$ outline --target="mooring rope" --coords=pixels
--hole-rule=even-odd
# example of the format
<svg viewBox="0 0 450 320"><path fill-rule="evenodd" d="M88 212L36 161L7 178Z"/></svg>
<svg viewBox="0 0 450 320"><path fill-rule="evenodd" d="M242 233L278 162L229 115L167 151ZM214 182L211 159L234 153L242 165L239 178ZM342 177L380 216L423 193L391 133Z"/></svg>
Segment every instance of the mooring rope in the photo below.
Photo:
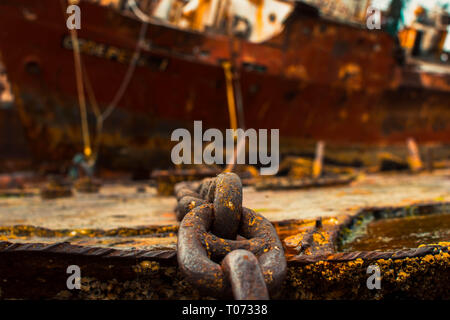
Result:
<svg viewBox="0 0 450 320"><path fill-rule="evenodd" d="M78 97L80 109L82 132L84 148L84 153L87 158L93 155L87 115L86 99L84 90L86 89L89 101L92 106L96 117L97 123L96 131L97 135L93 160L96 161L98 155L98 151L100 143L100 137L102 133L104 121L111 115L124 95L130 83L140 57L142 45L148 28L148 21L142 21L142 23L136 47L125 75L115 95L110 103L103 113L101 112L97 102L93 88L89 79L89 75L83 66L79 45L78 36L76 29L70 30L74 53L74 57L76 78ZM70 5L70 0L66 2ZM133 1L134 5L137 4ZM86 86L84 82L86 80Z"/></svg>
<svg viewBox="0 0 450 320"><path fill-rule="evenodd" d="M152 18L144 13L138 6L135 1L136 0L128 0L127 3L128 6L139 19L147 23L152 21Z"/></svg>
<svg viewBox="0 0 450 320"><path fill-rule="evenodd" d="M86 89L88 93L88 97L92 106L97 119L95 151L94 159L96 159L98 154L98 150L100 146L101 136L103 129L103 124L106 119L110 116L117 106L120 101L123 97L130 83L132 78L141 54L142 43L145 37L147 31L148 23L143 21L141 28L137 45L129 66L122 82L112 101L108 106L103 113L101 112L92 86L90 81L89 76L86 70L84 71L86 82Z"/></svg>
<svg viewBox="0 0 450 320"><path fill-rule="evenodd" d="M240 84L239 78L235 64L234 42L231 38L230 47L230 61L226 61L221 64L224 70L226 81L226 86L228 105L228 110L230 118L230 124L232 129L234 130L235 138L237 137L237 131L238 127L245 130L245 121L244 117ZM245 136L242 139L238 139L236 148L234 150L232 161L230 161L225 170L225 172L231 172L236 164L240 152L245 152Z"/></svg>
<svg viewBox="0 0 450 320"><path fill-rule="evenodd" d="M148 26L148 21L142 21L142 23L136 47L131 61L129 67L121 84L114 98L110 104L101 116L102 120L103 121L110 116L122 98L125 92L128 87L133 75L137 65L140 55L142 47L142 44L146 34Z"/></svg>
<svg viewBox="0 0 450 320"><path fill-rule="evenodd" d="M237 122L236 109L234 93L233 84L233 77L231 69L231 64L228 60L222 63L222 65L224 70L226 82L226 90L227 94L228 108L230 119L230 123L231 129L236 130L237 128Z"/></svg>
<svg viewBox="0 0 450 320"><path fill-rule="evenodd" d="M80 111L81 123L82 134L84 149L84 155L89 158L92 155L91 142L87 115L86 100L84 89L84 84L82 70L82 64L77 31L74 27L73 29L70 29L70 34L72 43L74 59L75 70L75 74L77 90L78 99ZM67 4L70 5L71 4L70 0L67 0Z"/></svg>

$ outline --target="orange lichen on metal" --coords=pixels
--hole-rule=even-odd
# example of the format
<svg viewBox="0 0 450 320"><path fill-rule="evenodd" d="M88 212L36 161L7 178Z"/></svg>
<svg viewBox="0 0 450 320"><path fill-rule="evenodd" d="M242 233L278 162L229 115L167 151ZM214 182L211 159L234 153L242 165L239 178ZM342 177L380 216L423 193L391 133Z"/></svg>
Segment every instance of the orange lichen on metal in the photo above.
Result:
<svg viewBox="0 0 450 320"><path fill-rule="evenodd" d="M401 259L392 259L366 260L360 259L344 262L320 261L300 267L291 267L288 271L287 285L290 298L303 299L379 299L393 294L405 297L423 298L440 297L448 297L449 292L445 288L446 284L442 283L435 285L440 280L444 280L450 264L450 253L440 250L435 253L426 256ZM380 269L382 286L380 290L369 290L365 285L368 276L366 272L369 265L377 265ZM418 282L423 284L418 286Z"/></svg>

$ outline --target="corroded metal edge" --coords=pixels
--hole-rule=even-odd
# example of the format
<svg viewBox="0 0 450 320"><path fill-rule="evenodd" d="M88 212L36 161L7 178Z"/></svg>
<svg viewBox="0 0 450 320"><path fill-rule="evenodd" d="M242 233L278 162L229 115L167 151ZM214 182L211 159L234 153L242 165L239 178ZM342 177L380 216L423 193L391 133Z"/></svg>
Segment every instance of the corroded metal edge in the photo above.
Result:
<svg viewBox="0 0 450 320"><path fill-rule="evenodd" d="M52 244L35 243L31 244L0 242L0 255L11 253L24 252L28 253L32 252L39 253L64 254L101 258L113 258L130 259L134 261L152 260L153 261L168 261L175 262L177 252L175 249L159 250L126 250L112 249L97 247L89 247L74 245L67 242L63 242ZM368 260L391 259L401 259L425 256L429 254L436 254L440 252L450 252L449 247L440 245L429 245L418 248L386 252L372 251L364 251L346 252L331 254L321 254L309 256L307 255L295 256L288 260L288 266L293 266L314 263L319 261L336 262L344 262L359 259Z"/></svg>
<svg viewBox="0 0 450 320"><path fill-rule="evenodd" d="M421 257L430 254L436 254L440 252L449 252L449 246L434 244L430 244L413 249L409 249L390 251L364 251L342 252L336 252L338 243L345 228L352 228L357 220L371 215L377 217L383 217L392 216L403 217L409 214L423 215L443 212L450 210L450 202L429 202L425 203L420 203L408 206L390 206L378 207L372 206L362 208L355 213L343 217L342 222L334 227L327 230L330 234L330 242L333 248L333 252L329 252L330 246L322 245L316 254L309 255L301 254L288 259L288 265L302 265L315 263L320 261L335 262L344 262L359 259L368 260L391 259L401 259L417 257Z"/></svg>
<svg viewBox="0 0 450 320"><path fill-rule="evenodd" d="M349 184L356 180L356 175L349 175L351 176L331 177L309 178L296 179L280 177L282 178L274 178L268 179L262 181L256 182L254 187L257 191L270 190L285 190L302 189L318 187L327 187L343 185Z"/></svg>
<svg viewBox="0 0 450 320"><path fill-rule="evenodd" d="M291 258L288 262L289 265L302 265L314 263L321 261L334 262L345 262L360 259L365 260L394 259L400 259L422 257L431 254L437 254L441 252L449 253L449 247L438 245L427 245L419 248L402 250L385 252L375 251L364 251L344 252L328 255L318 255L310 256L304 255Z"/></svg>
<svg viewBox="0 0 450 320"><path fill-rule="evenodd" d="M100 229L81 229L77 228L57 229L52 229L41 227L36 227L32 225L22 225L0 226L0 234L26 236L35 236L51 238L56 237L82 236L99 237L125 237L150 235L155 238L166 237L178 232L178 225L173 224L144 227L145 226L131 227L119 227L117 228L104 230Z"/></svg>
<svg viewBox="0 0 450 320"><path fill-rule="evenodd" d="M72 244L68 242L60 242L52 244L36 243L13 243L5 241L0 241L0 257L5 254L16 253L47 253L59 255L74 255L110 259L114 258L127 259L135 261L151 260L154 261L164 261L172 263L176 263L176 259L177 253L176 249L152 250L128 250L109 248L81 246ZM416 257L421 257L430 254L436 254L440 252L449 252L450 246L435 244L430 244L413 249L401 250L384 252L380 251L331 252L322 251L312 255L298 255L288 259L288 266L302 265L314 263L319 261L338 262L342 262L360 259L367 260L390 259L400 259ZM447 210L450 206L450 202L440 202L436 203L430 202L406 206L367 207L361 209L352 215L345 216L342 223L338 224L335 228L327 231L331 233L331 242L335 245L338 238L344 228L351 227L352 223L357 219L368 214L379 214L383 212L397 213L412 210L419 214L429 214L438 211ZM298 222L303 220L287 220L272 223L281 226L288 224L294 221Z"/></svg>
<svg viewBox="0 0 450 320"><path fill-rule="evenodd" d="M114 249L110 248L90 247L75 245L65 242L61 242L53 244L33 243L18 243L4 242L0 242L0 255L11 253L26 252L44 253L73 255L97 257L108 259L114 258L131 259L135 261L147 260L162 261L176 261L176 250L125 250Z"/></svg>

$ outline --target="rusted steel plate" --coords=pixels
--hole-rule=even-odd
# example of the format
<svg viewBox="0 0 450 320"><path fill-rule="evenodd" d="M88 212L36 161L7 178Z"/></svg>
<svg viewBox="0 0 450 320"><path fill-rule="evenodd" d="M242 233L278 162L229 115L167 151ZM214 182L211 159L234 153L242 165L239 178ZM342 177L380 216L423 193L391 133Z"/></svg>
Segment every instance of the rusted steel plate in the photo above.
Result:
<svg viewBox="0 0 450 320"><path fill-rule="evenodd" d="M337 253L329 255L302 256L294 257L288 260L289 265L304 265L319 262L317 261L336 262L340 262L353 261L357 259L360 259L368 261L375 261L381 259L387 260L390 259L401 259L417 257L421 257L432 254L436 254L440 252L448 253L449 249L448 246L434 245L430 245L418 248L398 251L386 252L371 251L365 252L355 252Z"/></svg>
<svg viewBox="0 0 450 320"><path fill-rule="evenodd" d="M110 248L89 247L83 246L73 245L67 242L56 243L52 244L30 243L11 243L2 241L0 244L0 255L8 254L32 252L53 254L58 255L77 255L89 257L112 258L117 258L130 259L138 261L150 259L151 260L165 260L176 261L176 250L157 250L153 251L141 250L121 250Z"/></svg>
<svg viewBox="0 0 450 320"><path fill-rule="evenodd" d="M176 197L158 197L154 188L146 186L146 193L136 191L144 185L137 183L125 184L107 183L102 188L99 194L77 194L72 198L43 201L38 195L26 197L0 197L0 211L8 213L0 215L0 227L25 226L22 232L28 227L31 231L40 228L56 231L61 230L69 230L63 235L69 237L80 236L93 230L104 230L95 237L107 237L122 233L130 236L149 235L154 231L144 229L151 227L177 225L175 210L177 203ZM251 187L244 187L243 192L243 204L264 216L272 222L287 220L312 219L329 216L337 217L343 214L353 214L363 207L383 207L395 205L413 205L417 203L433 201L450 202L450 189L449 170L439 170L432 173L422 173L418 175L403 174L387 175L379 174L362 176L347 186L312 189L280 191L256 191ZM142 233L128 233L130 229L142 229ZM44 232L33 235L46 237L50 235Z"/></svg>
<svg viewBox="0 0 450 320"><path fill-rule="evenodd" d="M303 228L311 223L307 220L292 220L275 222L274 225L285 246L288 250L291 262L308 263L321 260L338 261L346 261L360 258L369 259L380 259L384 257L398 259L429 254L438 249L447 250L444 245L430 245L414 249L400 250L389 252L335 252L336 243L343 228L351 227L356 220L370 215L379 217L402 217L407 216L412 212L416 215L423 215L435 213L448 213L450 206L450 202L426 203L405 207L382 207L364 208L355 214L336 217L328 217L320 220L320 224L315 221L311 222L314 228ZM106 257L114 256L119 257L130 257L151 256L170 258L176 251L175 249L165 250L121 250L114 248L84 246L72 244L68 242L57 242L52 244L34 243L13 243L3 240L0 244L0 252L30 251L72 254L91 255ZM141 234L149 234L153 237L159 237L157 232L166 231L159 236L164 237L178 229L174 226L150 229L136 229L103 231L99 230L91 231L84 235L91 237L100 237L106 234L123 239ZM37 234L50 236L55 240L63 236L64 232L68 234L74 231L53 231L43 229L33 230L24 228L22 232L26 231L30 234ZM299 239L306 239L310 242L306 249L293 245ZM320 237L305 237L305 235L317 233L321 233ZM9 229L4 227L0 231L4 234ZM10 227L8 232L16 231L14 227ZM296 249L298 256L291 255ZM6 234L6 238L11 235ZM28 241L24 237L23 241Z"/></svg>
<svg viewBox="0 0 450 320"><path fill-rule="evenodd" d="M449 297L440 285L428 286L432 278L444 282L448 272L448 245L429 245L413 249L382 252L336 252L335 247L343 228L351 226L358 215L370 214L378 216L403 216L412 212L418 214L428 214L447 211L450 204L446 194L447 175L442 172L422 176L396 175L388 179L377 175L367 177L366 184L317 191L321 196L314 206L306 209L303 199L312 198L308 191L280 191L267 200L287 204L286 195L297 199L298 205L306 210L321 210L321 221L317 222L318 215L296 214L288 216L272 212L271 217L294 217L298 219L272 222L286 249L288 261L288 273L284 286L280 292L280 298L373 298L364 287L359 287L351 279L367 279L366 269L369 263L376 263L385 268L387 273L383 281L387 284L379 294L383 296L420 297L425 293L430 297ZM1 297L18 298L22 297L75 298L85 299L138 297L143 298L201 298L191 285L185 283L177 267L176 251L172 244L176 241L177 225L154 227L102 229L59 229L31 227L4 226L0 229L1 239L7 239L0 243L0 273L7 282L0 282ZM82 266L84 289L76 293L68 292L65 286L67 264L76 264ZM344 191L352 197L347 199L341 213L337 215L322 206L324 197L334 192L340 193ZM165 199L148 195L136 194L135 187L131 185L130 189L102 189L100 192L125 191L127 202ZM406 196L415 198L416 194L436 201L412 206L413 201L400 201ZM255 191L244 189L244 204L255 197ZM388 195L390 206L379 207L381 193ZM99 202L101 194L74 199L77 203L82 199ZM420 282L420 289L410 283L411 274ZM61 205L60 200L52 200L45 205ZM266 192L260 192L258 203L266 197ZM70 199L61 202L68 207L74 200ZM347 289L356 285L359 291L355 293ZM2 206L8 206L11 199L1 201ZM369 191L379 193L378 197L371 198ZM130 221L134 221L133 210L130 210ZM151 247L150 243L157 244L161 239L160 246ZM19 200L29 204L30 198ZM47 243L38 243L40 239L46 239ZM35 283L42 283L39 287L29 285ZM16 264L24 259L29 263ZM402 272L397 268L397 264L402 265ZM121 288L121 294L113 288ZM9 217L1 216L4 222ZM301 216L310 218L298 220ZM341 195L331 199L338 200ZM171 213L174 222L176 216ZM398 206L391 206L394 201Z"/></svg>
<svg viewBox="0 0 450 320"><path fill-rule="evenodd" d="M174 191L174 187L176 183L190 181L197 181L207 177L213 177L220 173L220 170L212 168L204 167L205 168L189 169L161 170L153 170L151 177L157 181L157 186L158 194L163 195L173 195Z"/></svg>
<svg viewBox="0 0 450 320"><path fill-rule="evenodd" d="M286 245L290 243L286 240L298 232L307 234L318 231L322 233L321 238L309 237L311 252L304 251L299 255L289 258L287 279L278 294L278 298L299 299L379 299L383 297L424 298L448 298L448 291L446 287L450 269L450 243L441 243L434 245L427 245L412 249L382 252L377 251L365 252L329 252L330 248L334 248L337 237L342 228L351 224L358 216L370 213L381 217L405 215L412 211L418 214L431 214L448 210L450 203L430 203L411 207L368 208L353 216L346 216L337 221L334 217L324 219L319 223L311 221L315 229L302 228L309 225L308 221L283 221L274 225ZM119 250L115 248L85 247L64 242L51 244L31 243L13 243L2 241L0 247L0 298L39 298L76 299L128 299L138 297L144 299L176 299L185 298L198 299L202 297L189 285L185 283L176 265L176 250ZM371 264L377 264L383 271L383 288L375 295L363 285L367 278L366 268ZM66 267L71 264L79 265L83 269L82 290L75 292L66 291ZM318 248L314 248L314 242L318 242ZM176 287L175 291L166 290ZM23 264L25 258L27 263Z"/></svg>
<svg viewBox="0 0 450 320"><path fill-rule="evenodd" d="M349 184L355 180L357 176L344 177L333 177L311 178L279 178L265 179L261 181L255 183L255 189L259 191L264 190L282 190L305 189L310 188L325 187L345 185Z"/></svg>

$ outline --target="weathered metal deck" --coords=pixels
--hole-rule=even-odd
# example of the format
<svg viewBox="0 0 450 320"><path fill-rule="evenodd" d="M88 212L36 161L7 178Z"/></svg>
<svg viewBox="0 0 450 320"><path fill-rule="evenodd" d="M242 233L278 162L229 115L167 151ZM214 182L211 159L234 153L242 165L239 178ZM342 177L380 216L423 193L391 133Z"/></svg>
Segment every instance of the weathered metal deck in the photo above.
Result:
<svg viewBox="0 0 450 320"><path fill-rule="evenodd" d="M176 237L178 226L173 210L176 204L175 198L157 196L155 189L141 183L105 184L99 194L81 194L75 193L74 197L43 201L36 190L30 189L26 197L0 197L0 298L55 298L110 299L123 298L161 299L202 298L200 294L182 279L176 264ZM331 230L333 222L337 225L365 208L406 207L423 206L425 211L434 205L448 210L450 198L450 169L420 174L380 174L362 175L349 185L315 189L280 191L255 191L253 187L244 188L244 205L262 214L274 223L282 239L306 231L310 222L319 217L324 217L325 232L329 234L330 246L335 245L336 229ZM428 288L429 297L445 297L449 274L448 242L397 253L369 254L354 252L311 258L288 257L289 272L280 298L346 298L419 297L421 290L412 290L407 275L415 272L415 281L426 283L438 273L445 286ZM370 292L365 286L367 264L374 260L392 270L392 264L400 265L384 281L389 284L385 292ZM71 291L66 289L66 268L73 263L82 268L82 291ZM350 279L357 279L354 290L344 289ZM328 288L328 293L315 289L314 282ZM355 278L338 277L335 272L340 271ZM412 262L421 267L400 266ZM328 273L327 277L318 274Z"/></svg>
<svg viewBox="0 0 450 320"><path fill-rule="evenodd" d="M104 183L99 194L84 194L76 193L74 197L51 200L41 200L37 189L29 189L36 195L24 197L0 197L0 226L28 225L51 229L98 229L107 230L125 227L132 228L147 226L161 226L177 224L174 210L177 200L173 197L161 197L156 195L156 189L143 183L111 184ZM364 207L379 206L405 206L420 202L434 201L439 202L450 201L450 170L446 169L430 173L414 174L402 173L361 175L351 185L301 190L275 191L255 191L252 186L244 188L244 205L262 214L271 221L279 221L291 219L313 219L319 217L347 214ZM145 192L137 189L144 186Z"/></svg>

